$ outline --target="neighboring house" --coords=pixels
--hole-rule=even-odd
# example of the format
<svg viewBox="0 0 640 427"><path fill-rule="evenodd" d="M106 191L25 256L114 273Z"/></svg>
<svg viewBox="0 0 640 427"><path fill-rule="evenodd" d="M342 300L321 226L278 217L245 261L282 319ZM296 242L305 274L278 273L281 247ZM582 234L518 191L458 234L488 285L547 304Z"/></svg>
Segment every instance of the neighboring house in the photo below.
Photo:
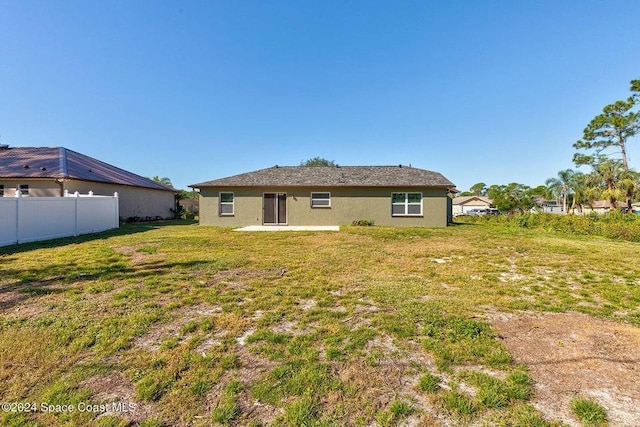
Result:
<svg viewBox="0 0 640 427"><path fill-rule="evenodd" d="M557 200L545 200L542 198L536 200L536 207L532 208L530 212L538 212L549 213L560 214L564 213L563 208L562 202L558 202Z"/></svg>
<svg viewBox="0 0 640 427"><path fill-rule="evenodd" d="M175 190L140 176L68 149L60 147L9 147L3 144L0 148L0 197L12 197L19 189L24 197L53 196L63 196L65 191L72 193L78 192L84 194L91 192L96 195L113 195L116 191L119 196L119 214L122 219L137 217L141 219L172 218L175 205Z"/></svg>
<svg viewBox="0 0 640 427"><path fill-rule="evenodd" d="M576 209L576 214L586 215L592 213L603 214L607 213L611 211L611 202L608 200L600 200L594 201L591 205L583 204L581 212ZM626 202L618 201L616 204L617 210L621 210L626 211L627 207Z"/></svg>
<svg viewBox="0 0 640 427"><path fill-rule="evenodd" d="M478 209L487 209L493 206L492 200L490 198L482 196L461 196L453 199L452 203L453 215L461 215L468 214L471 210Z"/></svg>
<svg viewBox="0 0 640 427"><path fill-rule="evenodd" d="M344 225L360 219L373 220L376 225L444 227L451 221L451 207L448 195L455 185L439 173L407 166L395 166L296 166L274 167L229 177L191 185L200 190L200 224L233 227L253 225Z"/></svg>

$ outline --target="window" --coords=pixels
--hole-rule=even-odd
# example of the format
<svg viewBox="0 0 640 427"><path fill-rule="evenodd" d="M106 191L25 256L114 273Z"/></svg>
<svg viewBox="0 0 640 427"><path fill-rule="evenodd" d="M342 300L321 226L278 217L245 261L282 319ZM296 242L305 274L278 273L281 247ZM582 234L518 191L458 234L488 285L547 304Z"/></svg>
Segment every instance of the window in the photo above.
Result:
<svg viewBox="0 0 640 427"><path fill-rule="evenodd" d="M311 208L327 208L331 207L331 198L330 193L326 192L319 192L315 193L311 193Z"/></svg>
<svg viewBox="0 0 640 427"><path fill-rule="evenodd" d="M422 193L392 193L392 216L422 216Z"/></svg>
<svg viewBox="0 0 640 427"><path fill-rule="evenodd" d="M234 193L225 193L221 192L219 195L219 216L230 216L234 215Z"/></svg>
<svg viewBox="0 0 640 427"><path fill-rule="evenodd" d="M4 195L4 185L0 185L0 197L3 197Z"/></svg>
<svg viewBox="0 0 640 427"><path fill-rule="evenodd" d="M21 186L20 184L19 191L21 192L22 196L28 196L29 194L29 185L23 184Z"/></svg>

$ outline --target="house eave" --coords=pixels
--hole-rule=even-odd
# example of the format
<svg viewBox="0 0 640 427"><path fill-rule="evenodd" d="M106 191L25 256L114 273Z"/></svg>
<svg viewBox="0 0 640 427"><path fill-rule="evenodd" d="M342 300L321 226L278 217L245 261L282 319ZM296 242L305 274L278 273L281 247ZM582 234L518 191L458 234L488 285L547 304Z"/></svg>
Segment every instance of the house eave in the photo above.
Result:
<svg viewBox="0 0 640 427"><path fill-rule="evenodd" d="M176 193L178 190L167 187L162 188L156 187L136 186L136 185L99 180L82 179L66 175L31 176L26 176L22 175L18 176L1 176L0 179L11 180L40 181L56 181L63 180L67 182L72 181L83 182L87 182L110 185L122 186L131 188L150 189L148 190L166 191Z"/></svg>

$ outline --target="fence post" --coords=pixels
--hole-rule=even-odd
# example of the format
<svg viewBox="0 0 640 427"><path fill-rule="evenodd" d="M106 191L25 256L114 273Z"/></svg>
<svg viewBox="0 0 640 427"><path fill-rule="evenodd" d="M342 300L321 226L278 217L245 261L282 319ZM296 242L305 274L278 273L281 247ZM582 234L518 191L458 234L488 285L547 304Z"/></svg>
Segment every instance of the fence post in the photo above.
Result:
<svg viewBox="0 0 640 427"><path fill-rule="evenodd" d="M115 228L119 228L119 196L118 192L115 192L114 195L114 201L115 209L114 217L115 215L115 220L114 224Z"/></svg>
<svg viewBox="0 0 640 427"><path fill-rule="evenodd" d="M78 207L79 197L79 193L77 190L75 193L74 191L75 203L75 209L74 232L74 236L78 236Z"/></svg>
<svg viewBox="0 0 640 427"><path fill-rule="evenodd" d="M16 190L15 194L16 202L15 215L16 213L15 226L15 243L18 244L20 243L20 208L22 196L22 194L20 190Z"/></svg>

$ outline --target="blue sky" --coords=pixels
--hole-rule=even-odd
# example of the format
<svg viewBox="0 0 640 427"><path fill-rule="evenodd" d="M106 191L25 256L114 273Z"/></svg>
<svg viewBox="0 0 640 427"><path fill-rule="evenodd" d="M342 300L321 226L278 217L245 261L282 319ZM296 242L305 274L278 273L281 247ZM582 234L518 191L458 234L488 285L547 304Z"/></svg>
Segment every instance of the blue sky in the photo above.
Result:
<svg viewBox="0 0 640 427"><path fill-rule="evenodd" d="M0 143L16 146L64 146L144 176L168 176L177 187L276 165L294 165L317 155L344 165L407 164L441 172L463 191L476 182L503 184L515 181L535 186L572 165L573 143L582 136L583 127L607 104L629 96L629 80L640 78L640 3L636 1L491 1L487 0L461 1L279 1L58 1L0 0ZM640 170L640 141L634 140L630 152L630 165Z"/></svg>

